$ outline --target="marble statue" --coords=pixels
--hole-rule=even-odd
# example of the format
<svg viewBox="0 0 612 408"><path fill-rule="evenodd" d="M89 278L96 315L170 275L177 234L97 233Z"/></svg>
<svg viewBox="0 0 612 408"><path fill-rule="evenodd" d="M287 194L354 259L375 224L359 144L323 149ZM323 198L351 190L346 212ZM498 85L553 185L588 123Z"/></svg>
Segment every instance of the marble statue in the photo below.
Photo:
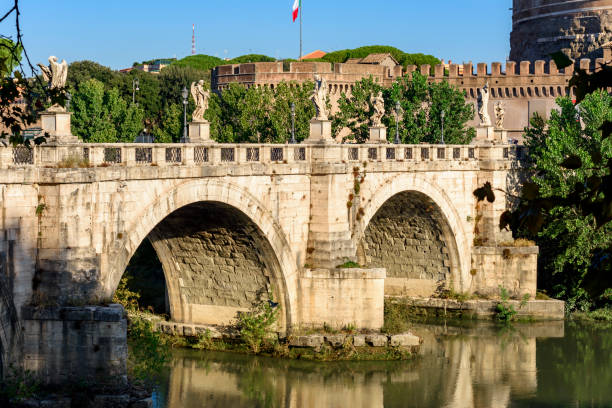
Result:
<svg viewBox="0 0 612 408"><path fill-rule="evenodd" d="M315 85L312 97L312 100L315 106L316 110L316 115L315 119L322 121L327 121L329 113L327 105L328 95L328 88L327 81L319 75L314 76Z"/></svg>
<svg viewBox="0 0 612 408"><path fill-rule="evenodd" d="M205 121L203 116L208 108L209 104L210 91L204 90L204 80L200 80L196 83L194 81L191 85L191 94L195 102L196 107L192 115L192 122L201 122Z"/></svg>
<svg viewBox="0 0 612 408"><path fill-rule="evenodd" d="M489 94L489 87L488 81L482 89L478 97L478 112L480 120L480 126L484 127L491 126L491 119L488 112Z"/></svg>
<svg viewBox="0 0 612 408"><path fill-rule="evenodd" d="M379 91L377 95L372 94L370 97L370 101L373 107L372 122L372 127L382 127L382 118L385 113L384 100L381 92Z"/></svg>
<svg viewBox="0 0 612 408"><path fill-rule="evenodd" d="M50 64L48 67L44 65L39 63L38 65L42 71L43 79L49 83L49 89L61 89L65 87L67 78L68 68L67 62L64 60L60 63L57 62L58 58L54 56L50 56L48 60Z"/></svg>
<svg viewBox="0 0 612 408"><path fill-rule="evenodd" d="M495 124L496 128L501 129L503 129L503 125L505 113L504 105L501 101L497 101L499 102L496 102L494 107L495 117Z"/></svg>

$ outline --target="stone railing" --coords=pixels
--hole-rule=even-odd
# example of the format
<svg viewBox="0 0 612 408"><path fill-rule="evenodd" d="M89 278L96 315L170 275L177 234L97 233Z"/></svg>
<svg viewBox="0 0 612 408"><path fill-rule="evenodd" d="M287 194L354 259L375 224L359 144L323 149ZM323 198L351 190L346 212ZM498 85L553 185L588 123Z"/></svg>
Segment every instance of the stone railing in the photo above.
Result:
<svg viewBox="0 0 612 408"><path fill-rule="evenodd" d="M29 167L66 168L124 166L203 166L212 165L308 163L313 162L408 162L414 163L447 161L508 160L519 160L525 156L525 149L521 146L505 144L501 145L452 145L430 144L408 145L378 144L342 144L322 145L300 144L209 144L205 145L191 144L76 144L72 145L44 145L31 148L21 146L0 148L0 168ZM313 154L313 150L317 152L325 151L325 154Z"/></svg>

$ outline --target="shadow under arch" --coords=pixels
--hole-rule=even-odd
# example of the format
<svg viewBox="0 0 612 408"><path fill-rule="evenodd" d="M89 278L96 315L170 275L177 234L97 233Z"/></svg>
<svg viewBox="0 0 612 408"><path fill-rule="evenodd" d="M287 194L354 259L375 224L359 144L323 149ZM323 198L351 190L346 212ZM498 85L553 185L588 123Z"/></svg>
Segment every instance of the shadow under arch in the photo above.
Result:
<svg viewBox="0 0 612 408"><path fill-rule="evenodd" d="M232 183L223 181L198 179L185 182L172 187L149 202L140 213L134 214L126 224L127 235L121 245L117 245L113 251L109 251L106 268L102 268L106 295L110 298L116 289L130 259L143 240L149 238L152 242L164 269L172 318L189 323L197 323L185 308L185 293L182 294L179 279L190 279L190 275L181 265L177 266L171 245L159 245L160 241L171 240L180 236L180 231L170 235L166 221L186 215L183 212L206 211L213 209L224 218L236 220L236 224L245 225L262 254L262 259L269 273L270 283L276 299L283 309L279 322L280 329L288 328L295 321L296 315L297 268L287 240L282 230L273 218L272 214L250 193L242 187ZM197 216L193 225L185 224L193 228L197 226ZM232 282L227 282L227 286L232 286ZM189 261L183 258L184 264ZM191 229L190 233L197 233Z"/></svg>
<svg viewBox="0 0 612 408"><path fill-rule="evenodd" d="M376 252L377 264L369 264L368 266L388 267L386 288L393 285L393 271L403 264L413 262L408 266L413 266L412 276L418 275L437 279L427 267L449 268L444 287L458 291L466 291L471 260L467 236L460 216L446 193L438 186L418 174L411 173L395 176L368 197L364 197L363 216L357 221L353 237L357 251L357 259L367 265L368 250ZM375 239L383 245L387 243L392 245L387 247L367 248L366 238L372 240L372 230L376 224L382 225L401 215L397 212L404 212L404 218L396 228L395 237L389 235L390 231L378 232L381 236ZM438 249L442 256L434 259L423 258L422 254L429 252L437 254ZM433 261L418 265L412 260L418 258ZM415 229L428 227L429 231L416 231ZM384 256L388 257L387 261L381 260ZM392 294L387 289L386 294Z"/></svg>

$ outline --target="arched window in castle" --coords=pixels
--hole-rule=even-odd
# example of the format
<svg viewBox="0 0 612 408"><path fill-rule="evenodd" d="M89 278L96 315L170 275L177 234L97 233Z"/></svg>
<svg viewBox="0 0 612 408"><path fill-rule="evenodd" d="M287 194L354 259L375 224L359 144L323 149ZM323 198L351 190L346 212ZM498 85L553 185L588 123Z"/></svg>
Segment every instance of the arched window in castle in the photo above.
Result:
<svg viewBox="0 0 612 408"><path fill-rule="evenodd" d="M559 85L557 88L558 96L563 96L564 94L564 93L561 87Z"/></svg>
<svg viewBox="0 0 612 408"><path fill-rule="evenodd" d="M498 88L498 95L501 99L504 95L503 94L502 88Z"/></svg>
<svg viewBox="0 0 612 408"><path fill-rule="evenodd" d="M510 97L510 93L509 88L505 88L505 93L506 97L510 98L508 97Z"/></svg>
<svg viewBox="0 0 612 408"><path fill-rule="evenodd" d="M516 88L513 88L512 93L513 91L513 95L514 97L518 97L517 90Z"/></svg>
<svg viewBox="0 0 612 408"><path fill-rule="evenodd" d="M539 97L540 96L540 92L538 87L536 87L538 86L534 87L534 89L536 97ZM529 89L530 91L530 88ZM531 94L530 95L531 97Z"/></svg>
<svg viewBox="0 0 612 408"><path fill-rule="evenodd" d="M551 86L550 89L550 96L555 97L556 97L554 89L555 88Z"/></svg>
<svg viewBox="0 0 612 408"><path fill-rule="evenodd" d="M495 88L491 88L491 94L493 98L494 98L498 97L496 95L496 90Z"/></svg>
<svg viewBox="0 0 612 408"><path fill-rule="evenodd" d="M543 86L542 91L543 96L547 97L548 96L548 92L546 87L544 87Z"/></svg>
<svg viewBox="0 0 612 408"><path fill-rule="evenodd" d="M475 98L474 91L474 89L472 88L470 88L470 96L471 98Z"/></svg>

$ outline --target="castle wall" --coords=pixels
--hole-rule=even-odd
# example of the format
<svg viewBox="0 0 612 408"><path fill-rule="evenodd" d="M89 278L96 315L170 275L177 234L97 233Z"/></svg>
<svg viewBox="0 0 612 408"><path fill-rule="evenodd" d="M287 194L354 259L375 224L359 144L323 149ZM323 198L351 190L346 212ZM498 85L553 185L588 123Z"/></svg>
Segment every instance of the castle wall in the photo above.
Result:
<svg viewBox="0 0 612 408"><path fill-rule="evenodd" d="M603 56L601 47L612 39L612 0L573 0L569 1L549 0L513 0L513 26L510 39L511 46L510 59L515 60L527 60L534 61L540 59L549 60L551 53L562 51L572 58L578 60L582 58L598 58Z"/></svg>

